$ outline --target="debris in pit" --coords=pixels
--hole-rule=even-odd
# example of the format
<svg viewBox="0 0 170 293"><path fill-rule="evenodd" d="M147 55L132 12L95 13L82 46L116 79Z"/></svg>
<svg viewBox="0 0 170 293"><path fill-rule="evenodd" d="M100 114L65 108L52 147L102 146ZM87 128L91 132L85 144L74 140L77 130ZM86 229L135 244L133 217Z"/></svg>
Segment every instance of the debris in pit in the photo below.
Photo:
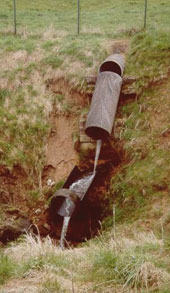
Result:
<svg viewBox="0 0 170 293"><path fill-rule="evenodd" d="M21 217L23 218L19 218L16 220L11 220L4 224L0 225L0 242L4 243L2 244L7 244L8 242L16 240L21 234L24 234L30 231L32 225L31 221L27 218L25 217Z"/></svg>

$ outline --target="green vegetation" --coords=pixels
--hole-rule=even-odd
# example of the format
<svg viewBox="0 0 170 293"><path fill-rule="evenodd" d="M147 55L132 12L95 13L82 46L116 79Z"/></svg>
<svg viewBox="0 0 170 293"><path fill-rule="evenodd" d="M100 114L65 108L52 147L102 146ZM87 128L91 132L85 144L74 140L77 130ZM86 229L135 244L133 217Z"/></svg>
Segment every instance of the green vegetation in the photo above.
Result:
<svg viewBox="0 0 170 293"><path fill-rule="evenodd" d="M123 118L118 137L123 145L123 161L111 177L110 183L106 197L107 207L107 217L103 225L111 230L78 248L68 250L63 252L53 244L50 238L42 240L38 237L33 238L27 235L25 239L3 250L0 256L0 284L4 286L8 279L18 279L24 282L35 274L42 275L42 279L36 285L40 292L75 292L90 292L152 292L169 292L169 252L170 246L169 233L170 217L168 208L170 187L169 177L170 171L169 140L170 120L169 113L170 103L169 92L170 84L168 80L170 51L169 25L170 21L169 17L170 5L168 0L149 0L148 7L147 30L143 31L144 1L121 0L117 3L110 0L104 1L81 1L81 33L77 36L76 27L77 14L75 1L44 0L33 1L17 0L17 35L13 36L13 9L11 0L1 0L0 25L0 58L1 64L0 85L0 164L11 170L17 165L24 169L27 179L22 183L29 186L26 197L31 208L36 208L44 193L47 204L50 200L50 196L63 185L63 179L52 187L43 189L41 180L45 159L45 147L49 132L50 124L49 115L77 116L88 111L88 101L81 106L68 98L68 90L73 94L87 94L88 90L85 79L86 75L96 74L101 61L109 54L120 52L126 55L126 75L135 76L137 81L131 86L137 93L136 101L123 101L118 111L118 116ZM155 232L140 233L145 229ZM4 217L2 211L0 219L3 223ZM51 89L53 80L55 89Z"/></svg>
<svg viewBox="0 0 170 293"><path fill-rule="evenodd" d="M1 38L0 39L0 49L1 51L10 52L15 52L19 50L24 50L28 52L28 53L32 53L35 49L35 42L34 38L28 38L24 39L23 37L19 36L15 36L10 33L8 34L0 33Z"/></svg>
<svg viewBox="0 0 170 293"><path fill-rule="evenodd" d="M134 31L142 28L144 21L144 0L133 1L129 0L128 1L122 0L114 3L110 0L105 1L91 0L81 1L81 31L87 33L104 33L111 34L128 32L129 31L133 33ZM29 2L25 0L17 0L17 22L19 32L25 28L32 32L38 30L44 31L50 24L54 25L55 29L60 30L66 29L71 34L76 33L77 11L77 2L72 0L67 3L57 0L55 2L51 0L47 2L42 0L35 1L31 0ZM154 29L168 27L169 21L169 10L170 8L168 0L150 0L148 6L147 25ZM0 13L1 27L4 29L12 28L13 22L13 8L11 0L2 0L1 3L1 15Z"/></svg>
<svg viewBox="0 0 170 293"><path fill-rule="evenodd" d="M169 255L165 261L164 257L167 247L163 239L158 239L152 232L138 233L131 234L130 237L123 237L124 228L122 226L122 233L116 233L115 240L112 235L112 231L94 240L90 241L81 248L69 249L63 252L53 244L49 237L42 241L39 237L34 238L28 235L20 243L14 244L6 250L1 271L1 276L12 277L23 278L23 283L32 276L35 276L37 271L39 276L43 275L43 280L39 283L35 283L40 292L69 292L70 288L76 288L81 291L82 288L91 292L103 292L104 289L117 290L138 290L144 292L164 292L170 282L169 271L168 272ZM32 256L30 258L30 251Z"/></svg>
<svg viewBox="0 0 170 293"><path fill-rule="evenodd" d="M62 64L63 61L59 58L54 55L50 55L47 57L43 59L45 60L41 61L46 65L50 65L53 69L59 68Z"/></svg>
<svg viewBox="0 0 170 293"><path fill-rule="evenodd" d="M50 279L50 278L46 280L41 286L41 288L39 292L42 293L47 293L45 292L53 293L57 292L62 293L66 292L66 290L62 289L60 284L59 283L54 277L54 279Z"/></svg>
<svg viewBox="0 0 170 293"><path fill-rule="evenodd" d="M131 49L128 61L128 66L127 71L136 76L137 74L138 80L136 84L135 84L137 92L140 94L144 91L143 90L154 86L167 76L169 69L170 47L169 31L161 31L157 31L143 32L136 35L132 40Z"/></svg>
<svg viewBox="0 0 170 293"><path fill-rule="evenodd" d="M116 221L122 221L128 218L128 221L137 219L139 215L138 211L142 217L146 216L147 210L147 205L151 202L153 198L157 198L162 197L162 191L167 192L170 190L170 187L168 179L168 175L170 171L169 166L170 166L169 161L169 152L164 150L158 149L160 150L153 150L142 160L137 160L128 165L123 167L121 172L111 179L110 190L110 195L114 195L114 199L112 199L112 206L115 201L119 209L118 210L116 216Z"/></svg>
<svg viewBox="0 0 170 293"><path fill-rule="evenodd" d="M9 259L8 256L2 254L2 252L0 252L0 265L1 263L0 268L0 285L4 284L8 279L9 278L13 275L14 271L14 262Z"/></svg>

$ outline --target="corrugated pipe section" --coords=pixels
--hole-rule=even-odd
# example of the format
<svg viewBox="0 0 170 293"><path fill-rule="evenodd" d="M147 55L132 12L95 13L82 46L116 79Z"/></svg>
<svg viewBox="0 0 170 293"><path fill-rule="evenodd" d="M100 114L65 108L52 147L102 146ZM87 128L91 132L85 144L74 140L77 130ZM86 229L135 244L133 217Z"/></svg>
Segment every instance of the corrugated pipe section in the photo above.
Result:
<svg viewBox="0 0 170 293"><path fill-rule="evenodd" d="M124 57L120 54L115 54L108 57L100 66L96 84L89 111L86 122L85 129L86 134L90 137L94 139L99 139L104 140L111 134L114 122L120 93L122 82L122 78L125 64Z"/></svg>

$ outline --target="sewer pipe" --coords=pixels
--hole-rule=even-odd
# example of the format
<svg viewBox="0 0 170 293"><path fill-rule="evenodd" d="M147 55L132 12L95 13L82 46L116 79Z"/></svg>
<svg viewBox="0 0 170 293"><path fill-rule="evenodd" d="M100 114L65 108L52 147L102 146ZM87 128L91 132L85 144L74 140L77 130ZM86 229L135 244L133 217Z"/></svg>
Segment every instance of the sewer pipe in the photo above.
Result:
<svg viewBox="0 0 170 293"><path fill-rule="evenodd" d="M115 54L106 58L104 62L100 66L96 84L89 111L86 122L85 129L86 134L90 137L97 140L99 139L104 140L111 135L116 113L121 87L123 74L125 63L123 55L119 54Z"/></svg>

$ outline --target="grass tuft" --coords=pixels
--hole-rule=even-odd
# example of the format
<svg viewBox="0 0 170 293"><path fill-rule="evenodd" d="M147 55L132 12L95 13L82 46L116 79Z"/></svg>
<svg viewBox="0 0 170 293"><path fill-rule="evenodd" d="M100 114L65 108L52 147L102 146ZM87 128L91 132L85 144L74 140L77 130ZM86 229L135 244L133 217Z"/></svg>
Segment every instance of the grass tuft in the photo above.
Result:
<svg viewBox="0 0 170 293"><path fill-rule="evenodd" d="M0 256L0 285L4 284L14 273L14 269L15 267L14 263L7 255L3 255L1 251Z"/></svg>

